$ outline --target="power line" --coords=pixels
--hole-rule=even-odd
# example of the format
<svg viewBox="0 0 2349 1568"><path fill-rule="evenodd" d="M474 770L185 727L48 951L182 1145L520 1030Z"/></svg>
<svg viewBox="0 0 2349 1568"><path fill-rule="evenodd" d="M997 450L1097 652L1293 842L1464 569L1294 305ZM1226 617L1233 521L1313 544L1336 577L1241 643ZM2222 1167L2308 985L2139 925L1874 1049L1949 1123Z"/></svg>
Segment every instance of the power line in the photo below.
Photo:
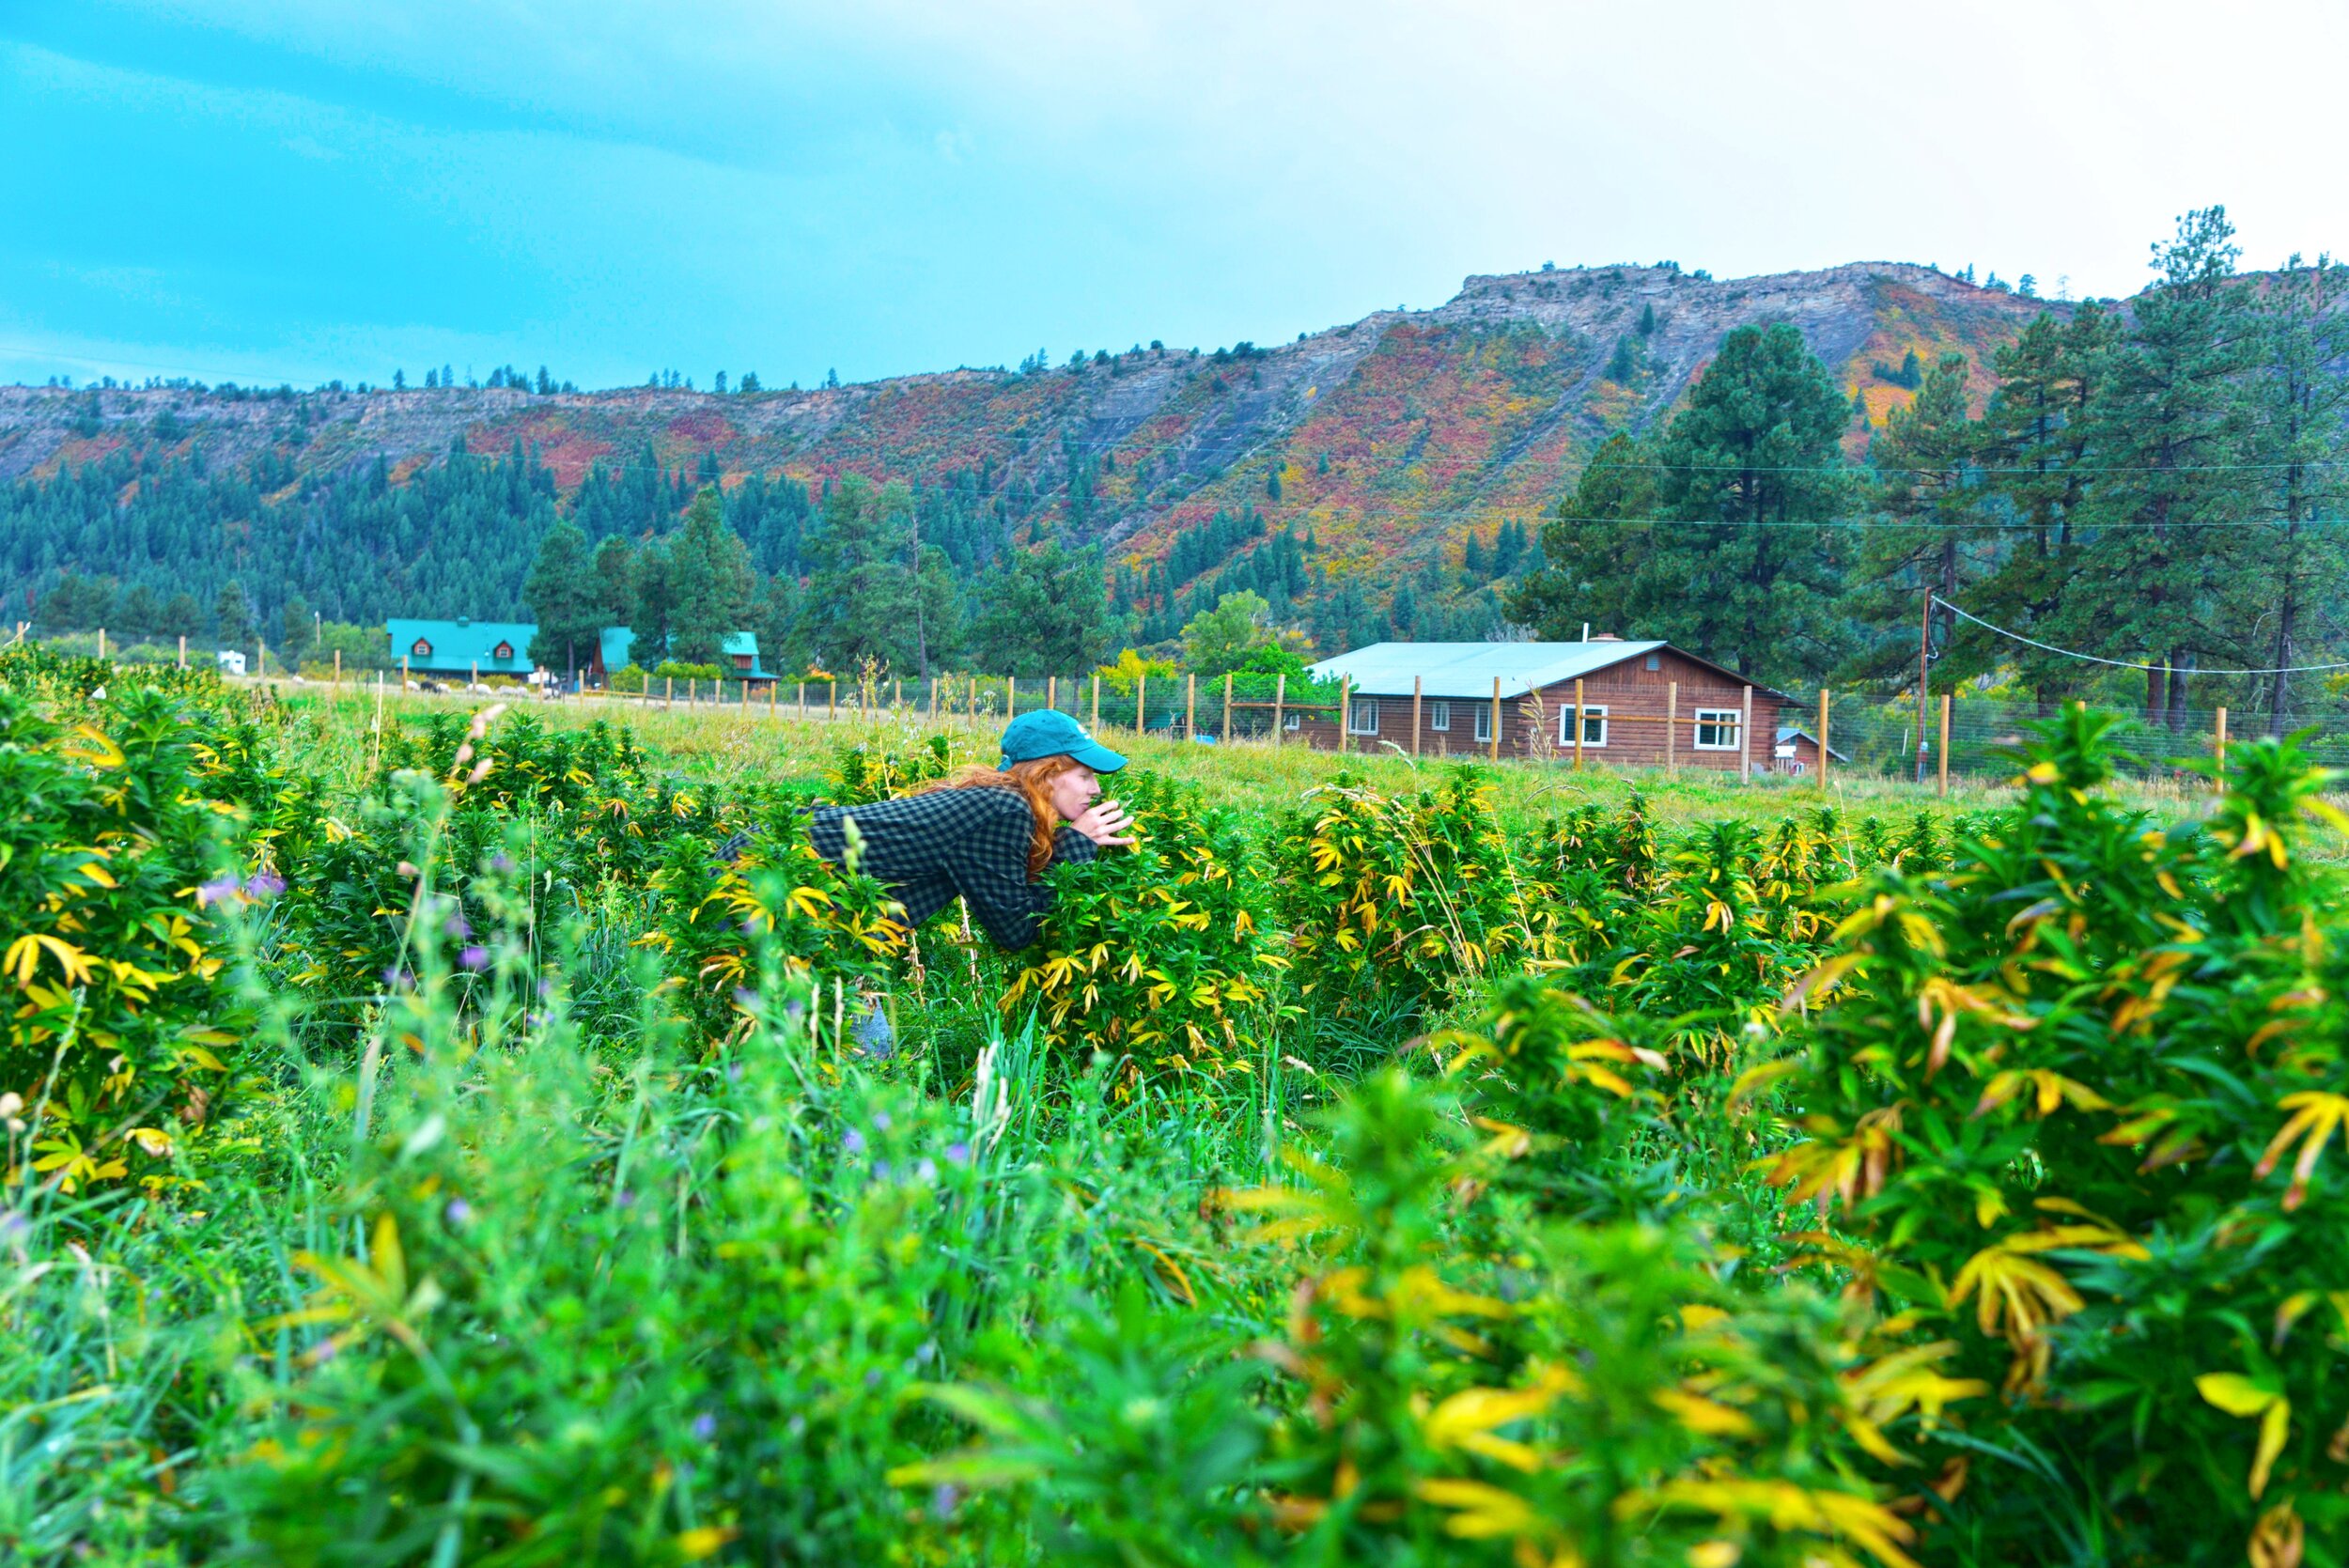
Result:
<svg viewBox="0 0 2349 1568"><path fill-rule="evenodd" d="M2049 653L2103 666L2152 673L2172 673L2172 666L2113 660L2056 646L1992 624L1936 594L1929 594L1930 601L2000 636ZM2197 675L2261 675L2349 670L2349 661L2335 662L2262 669L2195 668L2176 673Z"/></svg>

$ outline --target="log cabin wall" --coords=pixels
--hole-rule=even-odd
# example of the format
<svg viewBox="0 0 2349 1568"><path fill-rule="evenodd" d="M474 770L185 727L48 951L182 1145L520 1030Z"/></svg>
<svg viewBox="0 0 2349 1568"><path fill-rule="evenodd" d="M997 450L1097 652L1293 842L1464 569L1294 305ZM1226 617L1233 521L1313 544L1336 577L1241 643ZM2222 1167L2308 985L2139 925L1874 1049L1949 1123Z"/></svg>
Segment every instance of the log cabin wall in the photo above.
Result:
<svg viewBox="0 0 2349 1568"><path fill-rule="evenodd" d="M1698 749L1699 714L1705 711L1742 720L1746 685L1667 648L1636 655L1582 677L1585 710L1606 710L1596 726L1604 740L1584 745L1584 766L1660 767L1666 763L1665 735L1672 683L1679 685L1672 760L1679 766L1735 772L1750 759L1754 773L1770 771L1782 699L1764 687L1752 687L1751 731L1744 745ZM1572 730L1562 720L1574 702L1574 681L1567 680L1501 701L1501 756L1572 761ZM1479 713L1491 714L1490 695L1481 698L1422 699L1421 755L1488 756L1488 730L1478 731ZM1367 752L1411 751L1411 695L1408 691L1358 694L1357 702L1376 698L1379 707L1377 734L1352 734L1351 748ZM1298 723L1282 741L1336 750L1339 733L1336 713L1291 714ZM1449 728L1436 729L1434 706L1447 701ZM1721 738L1717 723L1705 738Z"/></svg>

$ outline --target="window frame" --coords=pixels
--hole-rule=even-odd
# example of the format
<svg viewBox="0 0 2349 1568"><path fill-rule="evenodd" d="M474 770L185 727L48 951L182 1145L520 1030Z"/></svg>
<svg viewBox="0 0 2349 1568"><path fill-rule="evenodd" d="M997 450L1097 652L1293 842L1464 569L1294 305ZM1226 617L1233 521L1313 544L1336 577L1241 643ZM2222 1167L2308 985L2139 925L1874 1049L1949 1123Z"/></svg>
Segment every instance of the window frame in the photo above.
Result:
<svg viewBox="0 0 2349 1568"><path fill-rule="evenodd" d="M1743 750L1742 709L1712 707L1692 709L1693 731L1692 749L1696 751L1722 753L1738 753ZM1703 737L1708 724L1716 730L1725 730L1730 739L1708 742Z"/></svg>
<svg viewBox="0 0 2349 1568"><path fill-rule="evenodd" d="M1473 732L1473 743L1483 745L1490 745L1494 738L1492 707L1487 702L1476 701L1471 704L1474 710Z"/></svg>
<svg viewBox="0 0 2349 1568"><path fill-rule="evenodd" d="M515 657L510 642L501 641L491 651L492 659L503 662L510 660Z"/></svg>
<svg viewBox="0 0 2349 1568"><path fill-rule="evenodd" d="M1301 712L1292 709L1283 713L1283 731L1287 732L1301 731L1303 717Z"/></svg>
<svg viewBox="0 0 2349 1568"><path fill-rule="evenodd" d="M1451 728L1451 700L1444 698L1427 699L1427 728L1434 732L1449 732Z"/></svg>
<svg viewBox="0 0 2349 1568"><path fill-rule="evenodd" d="M428 659L433 657L433 648L428 640L419 637L412 644L409 655L410 659Z"/></svg>
<svg viewBox="0 0 2349 1568"><path fill-rule="evenodd" d="M1365 697L1357 695L1349 698L1346 718L1346 732L1349 736L1374 737L1379 735L1379 700L1377 696ZM1361 722L1366 714L1368 722L1366 726Z"/></svg>
<svg viewBox="0 0 2349 1568"><path fill-rule="evenodd" d="M1583 750L1603 749L1608 745L1610 705L1585 702L1581 709L1584 719ZM1558 726L1559 745L1570 750L1574 744L1572 720L1574 706L1570 700L1560 706ZM1589 727L1595 718L1598 727L1598 738L1590 739Z"/></svg>

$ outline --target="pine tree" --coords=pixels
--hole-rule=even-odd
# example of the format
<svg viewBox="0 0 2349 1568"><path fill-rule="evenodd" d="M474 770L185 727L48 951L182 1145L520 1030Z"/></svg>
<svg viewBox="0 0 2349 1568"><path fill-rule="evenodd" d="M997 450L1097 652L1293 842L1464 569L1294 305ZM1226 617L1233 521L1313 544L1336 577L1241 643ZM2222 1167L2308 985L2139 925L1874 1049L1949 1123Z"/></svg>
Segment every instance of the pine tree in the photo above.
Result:
<svg viewBox="0 0 2349 1568"><path fill-rule="evenodd" d="M1621 615L1637 567L1657 549L1654 458L1629 434L1616 433L1600 445L1584 467L1573 496L1562 503L1542 534L1543 567L1526 577L1507 598L1508 613L1548 640L1576 640L1582 621L1610 621Z"/></svg>
<svg viewBox="0 0 2349 1568"><path fill-rule="evenodd" d="M312 607L303 596L296 593L287 600L282 609L279 657L288 668L298 670L316 641L317 627Z"/></svg>
<svg viewBox="0 0 2349 1568"><path fill-rule="evenodd" d="M550 528L540 543L521 594L538 626L527 652L535 666L562 670L567 678L574 677L592 648L603 623L597 579L584 533L574 523L565 520Z"/></svg>
<svg viewBox="0 0 2349 1568"><path fill-rule="evenodd" d="M245 648L252 644L255 629L252 608L240 582L231 580L221 588L214 604L214 624L219 645L230 648Z"/></svg>
<svg viewBox="0 0 2349 1568"><path fill-rule="evenodd" d="M2114 353L2092 416L2097 474L2085 508L2098 534L2083 556L2081 579L2066 591L2060 641L2070 647L2112 646L2138 651L2145 663L2168 666L2147 674L2147 720L2183 729L2190 674L2206 647L2227 567L2232 525L2245 520L2250 494L2234 465L2246 446L2247 407L2238 383L2254 346L2247 291L2233 273L2238 254L2222 208L2185 214L2172 240L2154 248L2159 281L2134 301L2127 336Z"/></svg>
<svg viewBox="0 0 2349 1568"><path fill-rule="evenodd" d="M182 636L192 641L201 636L203 622L202 608L194 595L183 589L174 594L163 606L157 620L156 632L159 640L175 641Z"/></svg>
<svg viewBox="0 0 2349 1568"><path fill-rule="evenodd" d="M1921 594L1929 591L1953 602L1993 567L1997 536L1983 536L1981 509L1987 497L1975 472L1978 433L1970 415L1968 381L1969 364L1963 354L1944 355L1926 377L1917 398L1906 408L1893 407L1871 445L1870 458L1878 474L1875 498L1887 525L1864 532L1855 568L1864 585L1858 607L1863 617L1892 629L1889 637L1863 653L1859 674L1873 677L1904 675L1914 665L1914 642L1903 633ZM1937 608L1937 645L1953 645L1954 613Z"/></svg>
<svg viewBox="0 0 2349 1568"><path fill-rule="evenodd" d="M674 603L670 578L671 557L667 540L657 539L648 541L635 558L633 575L634 600L629 623L631 630L630 660L648 670L669 656Z"/></svg>
<svg viewBox="0 0 2349 1568"><path fill-rule="evenodd" d="M977 586L973 600L980 608L969 626L972 655L985 668L1023 676L1043 676L1089 670L1108 656L1112 639L1099 563L1091 551L1070 551L1056 542L1032 551L1004 551Z"/></svg>
<svg viewBox="0 0 2349 1568"><path fill-rule="evenodd" d="M2283 734L2293 706L2294 677L2281 672L2294 664L2310 662L2304 650L2341 629L2337 610L2349 587L2349 557L2339 526L2326 526L2349 511L2349 380L2335 370L2349 355L2349 326L2341 306L2349 296L2349 270L2322 256L2312 268L2295 255L2255 299L2256 360L2250 374L2251 474L2263 482L2252 502L2258 522L2234 583L2237 607L2220 623L2251 632L2239 645L2242 664L2275 669L2256 696L2267 709L2269 734Z"/></svg>
<svg viewBox="0 0 2349 1568"><path fill-rule="evenodd" d="M604 538L596 547L589 570L593 582L591 600L599 629L626 626L635 608L635 558L627 539L616 536Z"/></svg>
<svg viewBox="0 0 2349 1568"><path fill-rule="evenodd" d="M698 491L670 549L671 644L674 657L689 664L721 664L725 639L748 629L754 575L742 540L724 525L718 489L712 484Z"/></svg>

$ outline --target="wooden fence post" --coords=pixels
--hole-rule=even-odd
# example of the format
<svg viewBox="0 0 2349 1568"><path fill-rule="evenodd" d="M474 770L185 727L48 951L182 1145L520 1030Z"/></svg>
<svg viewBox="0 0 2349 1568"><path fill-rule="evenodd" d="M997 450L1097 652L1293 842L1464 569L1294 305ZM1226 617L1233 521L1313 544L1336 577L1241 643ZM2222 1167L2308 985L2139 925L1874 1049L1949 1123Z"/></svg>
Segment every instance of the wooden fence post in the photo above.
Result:
<svg viewBox="0 0 2349 1568"><path fill-rule="evenodd" d="M2223 793L2225 785L2223 775L2228 743L2228 709L2223 706L2217 708L2215 713L2216 739L2215 757L2222 775L2215 781L2215 788Z"/></svg>
<svg viewBox="0 0 2349 1568"><path fill-rule="evenodd" d="M1338 751L1344 755L1350 748L1350 676L1342 675L1340 700L1338 706Z"/></svg>
<svg viewBox="0 0 2349 1568"><path fill-rule="evenodd" d="M1017 675L1006 675L1006 722L1018 716L1017 700Z"/></svg>
<svg viewBox="0 0 2349 1568"><path fill-rule="evenodd" d="M1047 690L1047 707L1057 711L1057 675L1048 675Z"/></svg>
<svg viewBox="0 0 2349 1568"><path fill-rule="evenodd" d="M1285 675L1276 675L1276 687L1273 707L1272 742L1276 747L1282 744L1284 718Z"/></svg>
<svg viewBox="0 0 2349 1568"><path fill-rule="evenodd" d="M1137 675L1136 710L1134 731L1137 736L1143 735L1146 728L1146 675Z"/></svg>
<svg viewBox="0 0 2349 1568"><path fill-rule="evenodd" d="M1089 730L1097 735L1100 726L1099 712L1099 699L1100 678L1097 669L1092 675Z"/></svg>
<svg viewBox="0 0 2349 1568"><path fill-rule="evenodd" d="M1186 675L1186 708L1184 739L1188 742L1195 737L1195 672Z"/></svg>
<svg viewBox="0 0 2349 1568"><path fill-rule="evenodd" d="M98 629L97 638L97 656L101 660L104 660L106 651L106 631L102 627Z"/></svg>
<svg viewBox="0 0 2349 1568"><path fill-rule="evenodd" d="M1823 686L1819 694L1818 741L1819 758L1819 781L1822 790L1827 786L1830 766L1829 738L1830 695L1828 690Z"/></svg>
<svg viewBox="0 0 2349 1568"><path fill-rule="evenodd" d="M1232 719L1234 675L1228 671L1223 682L1221 730L1219 737L1219 743L1229 743L1232 738Z"/></svg>
<svg viewBox="0 0 2349 1568"><path fill-rule="evenodd" d="M400 661L400 671L402 677L402 687L403 694L410 690L409 657L402 655Z"/></svg>
<svg viewBox="0 0 2349 1568"><path fill-rule="evenodd" d="M1952 724L1952 693L1944 691L1940 699L1939 728L1938 794L1944 797L1948 794L1950 736Z"/></svg>
<svg viewBox="0 0 2349 1568"><path fill-rule="evenodd" d="M1423 676L1415 675L1412 704L1412 719L1410 747L1410 754L1416 758L1421 753L1421 740Z"/></svg>
<svg viewBox="0 0 2349 1568"><path fill-rule="evenodd" d="M1751 782L1752 743L1751 724L1752 704L1752 689L1750 685L1744 688L1741 700L1740 755L1741 782Z"/></svg>
<svg viewBox="0 0 2349 1568"><path fill-rule="evenodd" d="M1494 675L1490 709L1491 719L1489 743L1489 760L1497 764L1501 750L1501 737L1503 720L1501 703L1501 683L1500 675Z"/></svg>
<svg viewBox="0 0 2349 1568"><path fill-rule="evenodd" d="M1677 766L1676 755L1677 703L1678 686L1676 681L1668 682L1668 706L1665 737L1666 765L1668 776L1676 776Z"/></svg>
<svg viewBox="0 0 2349 1568"><path fill-rule="evenodd" d="M674 706L674 675L664 676L664 711L672 710Z"/></svg>
<svg viewBox="0 0 2349 1568"><path fill-rule="evenodd" d="M767 684L770 696L770 721L777 717L779 705L779 681L771 680Z"/></svg>
<svg viewBox="0 0 2349 1568"><path fill-rule="evenodd" d="M471 665L471 675L469 685L479 685L478 662L475 659Z"/></svg>
<svg viewBox="0 0 2349 1568"><path fill-rule="evenodd" d="M1584 761L1584 725L1583 722L1584 695L1584 682L1578 678L1574 685L1574 714L1573 718L1574 733L1573 766L1576 770L1581 770Z"/></svg>
<svg viewBox="0 0 2349 1568"><path fill-rule="evenodd" d="M837 701L837 676L830 676L828 680L827 707L827 721L836 720Z"/></svg>
<svg viewBox="0 0 2349 1568"><path fill-rule="evenodd" d="M187 640L185 635L181 634L179 638L179 645L178 663L179 667L183 669L187 667L186 647Z"/></svg>

